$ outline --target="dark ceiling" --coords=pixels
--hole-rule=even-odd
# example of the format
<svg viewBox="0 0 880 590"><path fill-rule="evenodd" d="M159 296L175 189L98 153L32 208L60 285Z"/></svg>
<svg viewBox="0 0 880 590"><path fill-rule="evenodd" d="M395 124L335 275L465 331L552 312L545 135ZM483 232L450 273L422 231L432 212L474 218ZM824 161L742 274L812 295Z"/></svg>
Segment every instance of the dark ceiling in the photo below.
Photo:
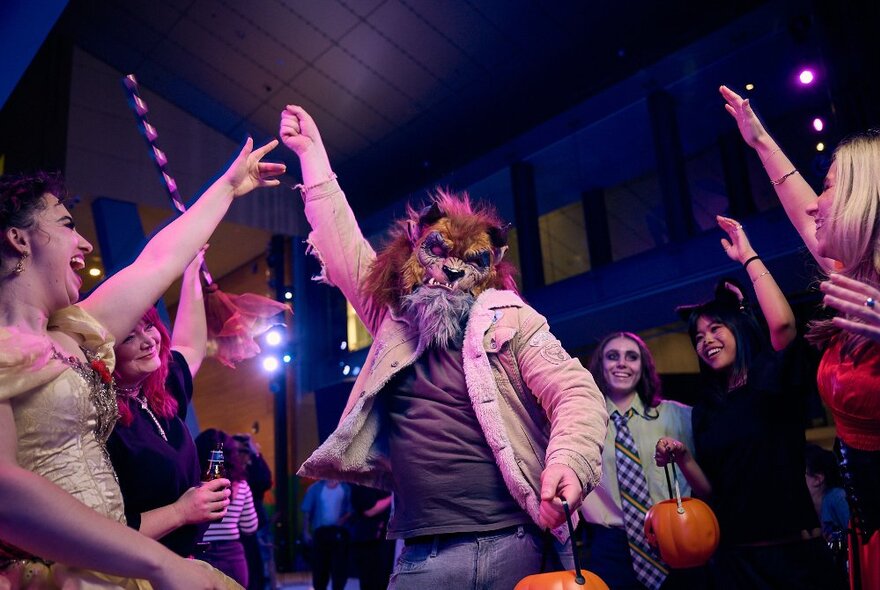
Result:
<svg viewBox="0 0 880 590"><path fill-rule="evenodd" d="M300 103L317 119L335 167L363 210L374 210L438 178L515 137L762 4L759 0L724 3L690 1L661 3L652 1L609 2L514 0L72 0L61 24L77 45L121 72L136 74L140 83L237 142L249 133L259 138L276 134L278 112L288 103Z"/></svg>

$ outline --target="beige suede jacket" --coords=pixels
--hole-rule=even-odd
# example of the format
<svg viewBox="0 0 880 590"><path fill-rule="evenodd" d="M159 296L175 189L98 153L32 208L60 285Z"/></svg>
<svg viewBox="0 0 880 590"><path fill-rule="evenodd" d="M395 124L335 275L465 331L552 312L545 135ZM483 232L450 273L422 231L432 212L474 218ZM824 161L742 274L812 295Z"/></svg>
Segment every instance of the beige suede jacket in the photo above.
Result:
<svg viewBox="0 0 880 590"><path fill-rule="evenodd" d="M475 414L511 495L537 524L540 499L540 476L546 465L561 463L570 466L578 476L586 496L598 483L601 475L601 457L608 417L605 402L590 373L577 360L570 357L549 330L547 320L523 302L516 292L490 289L478 297L469 315L462 351L465 377ZM376 254L364 237L338 184L333 180L305 194L305 213L313 229L308 241L324 267L318 279L341 288L374 339L336 430L301 467L298 475L323 479L336 479L391 490L391 481L387 442L383 434L386 417L373 409L376 396L395 374L420 357L418 332L386 306L380 306L360 291L361 282ZM553 532L563 541L568 535L564 525Z"/></svg>

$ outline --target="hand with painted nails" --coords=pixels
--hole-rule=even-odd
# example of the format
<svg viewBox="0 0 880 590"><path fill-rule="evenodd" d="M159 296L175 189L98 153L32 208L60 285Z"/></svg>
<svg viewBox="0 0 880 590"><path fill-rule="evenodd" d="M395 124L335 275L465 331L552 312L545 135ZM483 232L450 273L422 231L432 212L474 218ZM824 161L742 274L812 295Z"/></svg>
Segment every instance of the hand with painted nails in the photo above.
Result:
<svg viewBox="0 0 880 590"><path fill-rule="evenodd" d="M823 300L824 304L846 315L836 317L832 320L834 325L847 331L880 342L880 290L866 283L838 274L831 274L829 280L821 283L820 288L825 294Z"/></svg>
<svg viewBox="0 0 880 590"><path fill-rule="evenodd" d="M756 255L755 251L751 246L742 225L734 219L719 215L715 217L719 227L727 233L728 238L721 238L721 244L729 258L742 264L748 259Z"/></svg>

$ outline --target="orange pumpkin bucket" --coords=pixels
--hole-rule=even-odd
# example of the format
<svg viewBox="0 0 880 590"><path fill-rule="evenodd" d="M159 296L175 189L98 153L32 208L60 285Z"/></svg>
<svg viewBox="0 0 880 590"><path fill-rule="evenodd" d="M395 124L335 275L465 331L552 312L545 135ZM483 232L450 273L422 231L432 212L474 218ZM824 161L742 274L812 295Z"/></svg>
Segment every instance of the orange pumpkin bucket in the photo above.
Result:
<svg viewBox="0 0 880 590"><path fill-rule="evenodd" d="M596 575L586 570L581 569L577 552L574 545L574 529L568 504L563 498L562 503L566 516L569 532L572 539L572 547L575 570L560 571L536 574L525 577L515 586L514 590L609 590L607 585Z"/></svg>
<svg viewBox="0 0 880 590"><path fill-rule="evenodd" d="M717 518L707 504L698 499L689 497L681 497L673 463L673 479L675 484L673 493L667 469L667 480L672 498L655 504L648 511L645 518L645 535L650 545L658 550L664 562L674 569L692 568L704 565L714 553L720 541L720 531Z"/></svg>
<svg viewBox="0 0 880 590"><path fill-rule="evenodd" d="M572 570L530 575L524 578L517 584L514 590L608 590L608 586L596 575L586 570L581 570L581 582L577 581L576 572Z"/></svg>

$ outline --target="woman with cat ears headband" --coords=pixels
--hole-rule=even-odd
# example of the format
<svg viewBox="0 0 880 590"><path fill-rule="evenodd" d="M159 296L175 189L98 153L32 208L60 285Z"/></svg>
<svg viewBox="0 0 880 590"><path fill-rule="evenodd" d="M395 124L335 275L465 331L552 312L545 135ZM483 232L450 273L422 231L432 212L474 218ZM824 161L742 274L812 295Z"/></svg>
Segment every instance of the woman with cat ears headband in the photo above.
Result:
<svg viewBox="0 0 880 590"><path fill-rule="evenodd" d="M712 301L677 308L687 325L700 366L702 389L692 413L694 449L688 449L681 441L665 438L658 440L655 459L660 466L674 459L698 496L708 501L718 517L722 540L714 561L716 579L722 588L834 588L840 585L832 578L831 558L823 540L804 478L804 408L815 375L808 362L809 350L801 338L797 340L794 313L771 273L751 245L741 224L730 218L718 216L718 223L728 236L720 241L728 257L742 264L752 284L764 322L759 322L751 310L743 288L734 279L721 279Z"/></svg>

